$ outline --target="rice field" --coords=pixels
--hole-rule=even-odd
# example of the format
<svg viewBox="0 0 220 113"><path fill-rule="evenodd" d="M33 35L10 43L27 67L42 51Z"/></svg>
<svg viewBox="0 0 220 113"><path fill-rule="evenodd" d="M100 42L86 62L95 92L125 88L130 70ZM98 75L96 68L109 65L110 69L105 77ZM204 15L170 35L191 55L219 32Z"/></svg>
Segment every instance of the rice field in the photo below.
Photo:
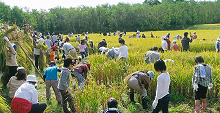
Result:
<svg viewBox="0 0 220 113"><path fill-rule="evenodd" d="M153 31L143 32L146 36L150 37L150 32L152 32L155 38L127 38L137 32L128 32L123 38L128 48L128 60L125 72L118 60L110 60L104 55L92 54L87 57L87 61L91 63L91 68L89 76L83 91L80 91L77 86L76 79L72 78L71 81L72 94L74 97L75 106L78 113L99 113L107 108L107 100L112 97L118 101L118 109L124 113L145 113L151 112L152 108L151 105L155 97L156 91L157 78L159 74L154 69L153 64L146 64L144 60L144 55L148 50L154 46L161 47L161 37L170 32L171 42L177 34L183 36L183 32L196 32L198 38L191 43L190 44L190 51L186 52L176 51L168 51L164 53L160 53L160 55L163 60L168 59L174 60L174 63L168 62L166 63L167 67L167 71L171 76L170 93L171 97L169 107L169 111L172 113L188 113L193 112L194 106L194 94L191 82L195 64L195 57L199 55L203 57L206 63L212 67L213 81L214 87L208 91L207 97L208 99L208 110L202 112L217 112L216 108L219 104L219 92L220 88L219 67L220 63L219 58L219 53L215 52L215 44L216 40L220 35L219 30L177 30L173 31ZM148 101L149 109L143 111L139 94L135 93L135 104L129 103L129 91L126 83L122 82L126 76L136 71L147 71L150 70L154 71L155 75L154 79L153 79L148 91ZM104 38L106 40L108 48L119 47L118 40L119 36L105 36L98 34L89 33L89 40L93 40L96 52L98 43ZM48 113L53 112L58 113L62 112L62 108L56 105L54 93L52 93L52 100L48 102L48 106L45 112ZM46 102L46 86L39 76L38 89L37 87L40 102ZM75 36L70 38L71 44L75 47L77 47L78 42L75 42ZM63 62L61 60L57 62L59 67L63 66ZM181 42L180 38L177 43L181 49ZM81 35L80 39L84 38ZM34 74L33 70L31 74Z"/></svg>

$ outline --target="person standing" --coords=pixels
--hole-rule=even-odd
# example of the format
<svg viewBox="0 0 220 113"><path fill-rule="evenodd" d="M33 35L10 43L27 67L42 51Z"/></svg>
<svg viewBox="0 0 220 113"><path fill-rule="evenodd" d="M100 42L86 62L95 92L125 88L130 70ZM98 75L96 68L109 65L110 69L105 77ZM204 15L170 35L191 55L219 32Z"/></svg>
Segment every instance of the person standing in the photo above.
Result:
<svg viewBox="0 0 220 113"><path fill-rule="evenodd" d="M153 47L152 51L153 50L154 51L150 54L149 58L149 62L153 63L160 59L160 54L156 51L158 51L158 48L157 47Z"/></svg>
<svg viewBox="0 0 220 113"><path fill-rule="evenodd" d="M57 35L56 37L55 33L53 33L51 39L51 40L54 44L57 39Z"/></svg>
<svg viewBox="0 0 220 113"><path fill-rule="evenodd" d="M191 44L192 40L192 36L190 40L188 37L186 36L188 36L188 32L186 32L185 31L184 36L181 41L182 45L183 52L184 51L186 51L190 49L189 45L189 41Z"/></svg>
<svg viewBox="0 0 220 113"><path fill-rule="evenodd" d="M13 45L6 36L4 36L4 40L8 43L8 46L6 48L7 53L6 56L7 54L6 59L6 66L8 66L9 70L9 74L7 76L5 81L8 81L6 82L4 82L6 83L2 85L6 86L6 85L9 80L12 76L15 76L15 74L17 71L18 66L16 57L17 53L16 51L17 47L14 43Z"/></svg>
<svg viewBox="0 0 220 113"><path fill-rule="evenodd" d="M155 62L154 65L155 70L160 73L160 74L157 79L157 87L155 99L152 104L153 109L152 112L153 113L157 113L162 110L163 113L168 113L168 106L170 98L169 92L170 80L170 76L168 72L166 72L166 66L164 61L163 60L159 60Z"/></svg>
<svg viewBox="0 0 220 113"><path fill-rule="evenodd" d="M44 76L44 80L46 84L46 96L47 100L49 100L51 96L50 86L51 88L51 85L55 93L57 102L59 103L57 104L61 104L62 98L61 94L57 86L58 86L58 77L57 72L61 72L61 68L60 70L57 66L56 68L56 63L53 61L51 61L48 68L45 70Z"/></svg>
<svg viewBox="0 0 220 113"><path fill-rule="evenodd" d="M83 60L87 55L85 51L86 47L84 39L83 41L82 39L81 44L78 45L79 51L82 57Z"/></svg>
<svg viewBox="0 0 220 113"><path fill-rule="evenodd" d="M208 65L204 63L204 59L200 56L197 56L195 60L195 61L197 65L195 68L192 79L192 84L195 91L195 113L199 113L200 107L200 98L202 101L202 109L206 109L207 108L206 97L207 89L211 89L213 87L212 80L213 82L212 76L211 67Z"/></svg>
<svg viewBox="0 0 220 113"><path fill-rule="evenodd" d="M142 103L143 109L147 109L148 108L147 103L147 91L152 79L153 79L154 75L155 74L151 71L146 72L140 71L139 71L132 73L133 74L127 76L124 80L124 81L128 83L129 90L130 96L130 100L131 102L135 102L134 99L134 90L138 92L140 95L141 93L142 99Z"/></svg>
<svg viewBox="0 0 220 113"><path fill-rule="evenodd" d="M217 38L217 40L215 46L216 52L219 52L219 46L220 38Z"/></svg>
<svg viewBox="0 0 220 113"><path fill-rule="evenodd" d="M162 49L165 51L169 50L168 49L168 44L166 40L167 40L167 37L162 37Z"/></svg>
<svg viewBox="0 0 220 113"><path fill-rule="evenodd" d="M50 36L47 36L47 38L44 42L44 44L48 47L48 51L51 52L51 48L53 44L51 40L50 41Z"/></svg>
<svg viewBox="0 0 220 113"><path fill-rule="evenodd" d="M40 50L37 46L38 43L37 36L36 34L34 37L33 43L34 47L34 51L35 63L36 68L38 69L38 65L40 54Z"/></svg>
<svg viewBox="0 0 220 113"><path fill-rule="evenodd" d="M73 60L71 58L68 58L64 59L64 65L61 70L60 79L58 85L58 89L60 90L62 97L63 109L65 113L77 112L76 111L74 104L74 100L68 89L70 84L70 79L71 71L69 70L72 66ZM70 112L69 109L67 107L67 101L69 105L69 106L71 110Z"/></svg>
<svg viewBox="0 0 220 113"><path fill-rule="evenodd" d="M27 112L36 113L43 113L47 106L47 104L43 102L44 103L38 103L38 93L35 86L37 82L36 77L35 75L28 75L25 83L21 85L15 93L13 100L12 98L11 106L12 112L21 113L29 113ZM20 105L22 106L17 106Z"/></svg>

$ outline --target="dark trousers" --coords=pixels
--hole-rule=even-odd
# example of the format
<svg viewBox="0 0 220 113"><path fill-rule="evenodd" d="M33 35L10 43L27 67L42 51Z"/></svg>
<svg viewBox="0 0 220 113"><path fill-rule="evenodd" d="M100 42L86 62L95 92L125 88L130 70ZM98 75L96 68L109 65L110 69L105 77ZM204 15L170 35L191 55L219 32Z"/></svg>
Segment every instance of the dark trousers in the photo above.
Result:
<svg viewBox="0 0 220 113"><path fill-rule="evenodd" d="M36 103L38 104L34 104L32 105L30 113L43 113L47 106L47 104L45 103Z"/></svg>
<svg viewBox="0 0 220 113"><path fill-rule="evenodd" d="M168 113L168 104L170 99L170 95L168 94L162 98L158 100L158 103L155 109L152 110L152 113L158 113L161 109L162 111L162 113Z"/></svg>
<svg viewBox="0 0 220 113"><path fill-rule="evenodd" d="M38 70L38 66L39 56L41 55L34 55L35 57L35 65L37 68Z"/></svg>
<svg viewBox="0 0 220 113"><path fill-rule="evenodd" d="M62 97L63 109L65 113L76 112L74 105L74 100L70 93L69 94L68 90L60 90ZM71 110L70 112L67 107L67 101L69 105L69 106Z"/></svg>
<svg viewBox="0 0 220 113"><path fill-rule="evenodd" d="M18 66L9 66L9 71L10 79L13 75L14 77L16 72L17 74L17 70Z"/></svg>
<svg viewBox="0 0 220 113"><path fill-rule="evenodd" d="M7 76L6 75L4 80L6 81L8 81L2 84L5 86L6 86L10 78L11 78L13 75L14 77L17 72L17 70L18 66L8 66L9 70L9 72Z"/></svg>
<svg viewBox="0 0 220 113"><path fill-rule="evenodd" d="M80 52L80 53L82 57L83 60L87 55L86 52Z"/></svg>

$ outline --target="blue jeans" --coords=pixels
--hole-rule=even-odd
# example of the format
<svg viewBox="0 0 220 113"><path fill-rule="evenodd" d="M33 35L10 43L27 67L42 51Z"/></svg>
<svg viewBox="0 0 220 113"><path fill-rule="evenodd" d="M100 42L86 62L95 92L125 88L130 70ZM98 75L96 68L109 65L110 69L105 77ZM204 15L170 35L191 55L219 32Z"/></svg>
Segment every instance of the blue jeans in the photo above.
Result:
<svg viewBox="0 0 220 113"><path fill-rule="evenodd" d="M82 59L87 56L86 52L80 52L80 53L82 57Z"/></svg>
<svg viewBox="0 0 220 113"><path fill-rule="evenodd" d="M78 83L78 85L81 89L83 86L83 76L79 73L75 71L73 71L71 72L75 75L73 76L76 76Z"/></svg>
<svg viewBox="0 0 220 113"><path fill-rule="evenodd" d="M162 98L158 100L158 103L155 109L152 110L152 113L158 113L161 109L162 111L162 113L168 113L168 104L170 99L170 95L168 94Z"/></svg>

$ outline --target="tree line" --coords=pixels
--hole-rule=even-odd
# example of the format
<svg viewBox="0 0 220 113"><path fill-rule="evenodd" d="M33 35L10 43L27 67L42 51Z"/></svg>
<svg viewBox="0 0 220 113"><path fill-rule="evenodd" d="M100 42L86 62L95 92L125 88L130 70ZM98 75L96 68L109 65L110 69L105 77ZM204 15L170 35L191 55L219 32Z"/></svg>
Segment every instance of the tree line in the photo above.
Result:
<svg viewBox="0 0 220 113"><path fill-rule="evenodd" d="M21 27L25 24L31 25L32 29L36 31L42 32L44 34L55 32L57 34L59 33L66 34L71 32L76 33L80 33L88 31L97 33L106 31L109 32L113 32L117 30L135 31L138 29L141 31L168 30L183 29L189 26L199 24L216 23L220 22L220 1L210 2L181 1L181 0L174 2L171 0L164 1L161 3L156 0L152 0L146 1L141 4L134 4L118 3L117 5L113 5L105 4L94 7L81 6L74 8L65 8L59 7L51 8L49 11L32 9L31 11L27 10L24 11L23 9L16 6L12 7L8 6L1 2L0 3L0 18L2 22L7 22L10 24L15 24Z"/></svg>

